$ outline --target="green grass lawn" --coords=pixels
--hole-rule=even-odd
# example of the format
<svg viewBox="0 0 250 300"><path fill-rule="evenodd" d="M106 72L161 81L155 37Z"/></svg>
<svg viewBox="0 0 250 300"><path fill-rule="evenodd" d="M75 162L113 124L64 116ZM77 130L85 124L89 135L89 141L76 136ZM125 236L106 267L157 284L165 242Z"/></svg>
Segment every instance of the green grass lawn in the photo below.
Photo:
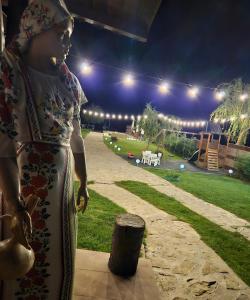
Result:
<svg viewBox="0 0 250 300"><path fill-rule="evenodd" d="M91 131L90 129L81 129L81 134L84 139Z"/></svg>
<svg viewBox="0 0 250 300"><path fill-rule="evenodd" d="M78 240L77 247L95 251L110 252L111 248L112 238L113 228L114 230L115 219L117 215L126 212L123 208L119 207L108 199L100 195L94 191L90 189L89 192L90 196L90 200L87 209L84 214L78 212ZM78 182L75 182L75 193L77 192Z"/></svg>
<svg viewBox="0 0 250 300"><path fill-rule="evenodd" d="M175 216L180 220L190 224L200 235L202 240L218 254L234 271L246 284L250 285L250 242L244 238L244 237L237 233L230 232L224 229L186 207L176 200L161 193L150 187L145 183L130 181L124 181L120 182L117 182L117 185L129 191L150 203L156 207L170 214Z"/></svg>
<svg viewBox="0 0 250 300"><path fill-rule="evenodd" d="M106 140L104 137L104 143L118 155L127 156L128 152L132 152L137 158L141 158L142 152L143 151L147 150L147 142L143 141L133 140L129 140L125 138L118 138L118 142L114 142L111 146L110 143L111 139L109 138ZM175 159L179 159L179 157L175 155L172 154L165 149L161 148L157 149L157 145L153 144L150 144L148 150L151 150L152 152L156 152L159 150L164 153L163 154L163 160L167 160L169 158ZM117 148L115 150L114 145L116 145L121 148L121 151L118 151Z"/></svg>
<svg viewBox="0 0 250 300"><path fill-rule="evenodd" d="M173 184L205 201L216 205L246 220L250 221L250 184L245 183L240 180L226 176L211 174L197 173L186 171L179 171L167 170L155 168L144 168L149 171L161 177L171 181L171 177L177 177L179 181L172 181Z"/></svg>

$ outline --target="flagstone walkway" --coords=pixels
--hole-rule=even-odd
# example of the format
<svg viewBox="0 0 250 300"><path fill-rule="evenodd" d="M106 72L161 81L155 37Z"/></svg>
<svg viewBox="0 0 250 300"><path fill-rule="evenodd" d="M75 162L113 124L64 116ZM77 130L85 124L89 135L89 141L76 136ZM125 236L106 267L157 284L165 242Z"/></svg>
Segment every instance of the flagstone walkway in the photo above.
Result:
<svg viewBox="0 0 250 300"><path fill-rule="evenodd" d="M88 135L85 141L87 157L88 179L96 182L90 187L124 208L129 212L137 214L145 219L148 233L145 250L145 256L150 259L156 275L156 279L163 299L177 300L194 299L250 300L250 290L224 262L217 254L204 243L190 225L176 220L176 218L158 209L129 192L115 185L114 181L131 180L145 182L159 191L173 197L194 211L226 229L239 232L250 240L250 229L244 226L250 226L248 222L220 208L205 202L171 184L163 179L140 168L132 165L116 155L103 144L102 134L93 132Z"/></svg>

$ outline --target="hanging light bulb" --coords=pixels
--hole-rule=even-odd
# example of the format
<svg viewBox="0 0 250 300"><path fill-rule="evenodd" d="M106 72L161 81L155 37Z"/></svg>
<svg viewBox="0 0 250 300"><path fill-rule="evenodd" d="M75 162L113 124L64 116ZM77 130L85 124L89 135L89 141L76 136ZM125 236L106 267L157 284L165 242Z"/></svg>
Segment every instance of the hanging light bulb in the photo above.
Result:
<svg viewBox="0 0 250 300"><path fill-rule="evenodd" d="M100 113L100 117L104 117L104 113Z"/></svg>
<svg viewBox="0 0 250 300"><path fill-rule="evenodd" d="M243 119L247 118L248 115L246 114L241 114L240 118Z"/></svg>
<svg viewBox="0 0 250 300"><path fill-rule="evenodd" d="M134 120L135 119L134 115L131 115L131 119Z"/></svg>
<svg viewBox="0 0 250 300"><path fill-rule="evenodd" d="M128 87L129 87L133 86L135 82L134 77L131 73L128 73L124 75L123 80L123 84Z"/></svg>
<svg viewBox="0 0 250 300"><path fill-rule="evenodd" d="M91 111L89 111L89 115L92 115L94 113Z"/></svg>
<svg viewBox="0 0 250 300"><path fill-rule="evenodd" d="M169 83L165 82L163 82L159 85L158 89L161 94L168 94L170 92L170 88Z"/></svg>
<svg viewBox="0 0 250 300"><path fill-rule="evenodd" d="M121 120L122 119L122 115L118 115L118 119Z"/></svg>
<svg viewBox="0 0 250 300"><path fill-rule="evenodd" d="M243 94L239 96L241 97L239 97L240 101L244 102L248 97L248 94L246 93Z"/></svg>
<svg viewBox="0 0 250 300"><path fill-rule="evenodd" d="M125 114L124 119L127 120L128 118L127 114L126 116Z"/></svg>
<svg viewBox="0 0 250 300"><path fill-rule="evenodd" d="M219 101L221 101L226 95L225 91L221 91L223 90L219 91L216 91L215 94L215 99Z"/></svg>
<svg viewBox="0 0 250 300"><path fill-rule="evenodd" d="M81 69L82 73L85 75L90 75L92 72L92 67L88 62L84 62L83 64L82 62Z"/></svg>
<svg viewBox="0 0 250 300"><path fill-rule="evenodd" d="M116 119L116 115L114 114L112 114L112 119Z"/></svg>
<svg viewBox="0 0 250 300"><path fill-rule="evenodd" d="M187 95L191 98L193 99L197 97L199 93L199 88L197 87L190 87L187 92Z"/></svg>
<svg viewBox="0 0 250 300"><path fill-rule="evenodd" d="M110 118L110 114L107 113L106 116L106 118Z"/></svg>
<svg viewBox="0 0 250 300"><path fill-rule="evenodd" d="M94 116L98 116L98 112L94 112Z"/></svg>

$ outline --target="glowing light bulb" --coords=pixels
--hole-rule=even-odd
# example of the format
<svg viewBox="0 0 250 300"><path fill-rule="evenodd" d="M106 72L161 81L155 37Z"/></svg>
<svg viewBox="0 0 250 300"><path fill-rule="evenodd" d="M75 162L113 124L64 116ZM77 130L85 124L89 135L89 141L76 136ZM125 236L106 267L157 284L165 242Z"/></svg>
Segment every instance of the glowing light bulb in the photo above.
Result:
<svg viewBox="0 0 250 300"><path fill-rule="evenodd" d="M129 87L133 86L135 82L134 78L132 74L128 73L129 74L125 74L123 78L123 84L128 87Z"/></svg>
<svg viewBox="0 0 250 300"><path fill-rule="evenodd" d="M114 114L112 114L112 119L116 119L116 115Z"/></svg>
<svg viewBox="0 0 250 300"><path fill-rule="evenodd" d="M226 95L227 94L223 91L216 91L215 94L215 99L219 101L221 101Z"/></svg>
<svg viewBox="0 0 250 300"><path fill-rule="evenodd" d="M241 99L239 100L243 102L248 98L248 94L244 93L245 94L240 95L239 99Z"/></svg>
<svg viewBox="0 0 250 300"><path fill-rule="evenodd" d="M88 62L84 62L83 64L82 62L81 69L82 73L85 75L89 75L91 74L93 70L92 71L92 67Z"/></svg>
<svg viewBox="0 0 250 300"><path fill-rule="evenodd" d="M106 114L106 118L110 118L110 114Z"/></svg>
<svg viewBox="0 0 250 300"><path fill-rule="evenodd" d="M199 93L199 88L197 87L191 87L193 88L189 88L187 92L187 95L191 98L193 99L197 97Z"/></svg>
<svg viewBox="0 0 250 300"><path fill-rule="evenodd" d="M127 114L126 116L125 114L124 119L127 120L128 118Z"/></svg>
<svg viewBox="0 0 250 300"><path fill-rule="evenodd" d="M168 94L170 90L170 87L168 83L167 82L163 82L159 85L158 89L161 94Z"/></svg>

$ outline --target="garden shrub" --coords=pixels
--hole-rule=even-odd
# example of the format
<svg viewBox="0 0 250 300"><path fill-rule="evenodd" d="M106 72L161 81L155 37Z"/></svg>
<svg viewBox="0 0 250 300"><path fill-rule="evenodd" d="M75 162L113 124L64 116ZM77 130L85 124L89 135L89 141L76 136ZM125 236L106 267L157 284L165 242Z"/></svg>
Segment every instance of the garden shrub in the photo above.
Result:
<svg viewBox="0 0 250 300"><path fill-rule="evenodd" d="M190 158L194 152L197 148L197 144L195 139L189 139L182 135L180 136L174 133L170 133L172 134L167 135L165 139L165 145L167 149L171 152L183 157L184 158Z"/></svg>
<svg viewBox="0 0 250 300"><path fill-rule="evenodd" d="M111 141L113 142L117 142L118 140L119 139L115 136L111 136Z"/></svg>
<svg viewBox="0 0 250 300"><path fill-rule="evenodd" d="M246 180L250 180L250 155L242 155L237 158L236 163L237 172L239 177Z"/></svg>

